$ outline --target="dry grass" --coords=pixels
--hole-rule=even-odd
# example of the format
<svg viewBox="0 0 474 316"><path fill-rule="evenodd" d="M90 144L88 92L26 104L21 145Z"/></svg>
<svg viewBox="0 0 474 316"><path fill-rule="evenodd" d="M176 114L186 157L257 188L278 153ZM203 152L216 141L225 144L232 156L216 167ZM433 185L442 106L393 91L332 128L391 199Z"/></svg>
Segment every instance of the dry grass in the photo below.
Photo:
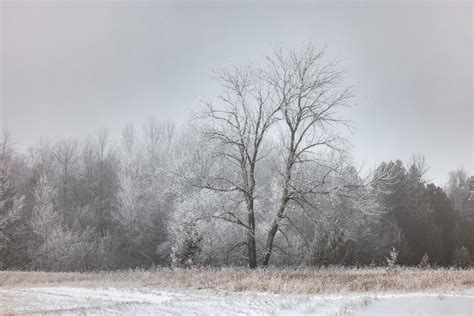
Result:
<svg viewBox="0 0 474 316"><path fill-rule="evenodd" d="M261 291L277 293L322 294L339 294L373 292L405 292L428 291L458 291L474 289L474 269L467 270L449 269L427 269L405 268L392 272L388 272L381 268L339 269L279 269L275 268L250 270L245 268L205 268L183 269L158 268L150 270L137 270L131 271L75 273L21 272L14 272L10 271L0 272L0 287L52 286L115 287L140 287L186 289L213 289L233 291Z"/></svg>

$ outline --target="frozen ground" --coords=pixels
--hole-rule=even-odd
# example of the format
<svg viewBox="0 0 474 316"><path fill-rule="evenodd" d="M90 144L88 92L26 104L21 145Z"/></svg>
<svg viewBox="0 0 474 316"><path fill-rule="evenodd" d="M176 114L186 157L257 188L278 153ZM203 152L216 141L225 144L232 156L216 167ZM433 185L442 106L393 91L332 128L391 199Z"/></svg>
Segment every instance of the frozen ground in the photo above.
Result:
<svg viewBox="0 0 474 316"><path fill-rule="evenodd" d="M14 314L49 314L74 315L78 314L99 315L109 314L130 315L235 315L264 315L268 314L287 315L309 314L316 315L474 315L474 292L434 294L421 293L401 294L331 296L283 295L264 293L239 293L220 291L198 290L171 290L112 288L47 287L46 287L30 287L26 288L0 288L0 311L5 315Z"/></svg>

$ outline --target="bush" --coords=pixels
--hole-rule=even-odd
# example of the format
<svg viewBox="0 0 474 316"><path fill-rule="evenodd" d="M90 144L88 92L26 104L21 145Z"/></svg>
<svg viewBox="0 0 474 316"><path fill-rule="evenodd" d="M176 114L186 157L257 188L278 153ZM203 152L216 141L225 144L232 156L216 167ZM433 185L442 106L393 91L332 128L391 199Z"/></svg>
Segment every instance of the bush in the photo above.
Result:
<svg viewBox="0 0 474 316"><path fill-rule="evenodd" d="M386 257L387 267L387 271L392 271L396 269L398 265L398 261L399 251L394 247L393 246L389 254L389 257Z"/></svg>
<svg viewBox="0 0 474 316"><path fill-rule="evenodd" d="M202 250L202 236L195 228L193 224L187 226L183 233L172 248L171 257L172 261L172 265L176 267L190 267L198 263L198 257Z"/></svg>
<svg viewBox="0 0 474 316"><path fill-rule="evenodd" d="M429 268L431 266L430 262L430 258L428 254L426 253L425 253L422 258L419 264L418 265L419 268Z"/></svg>

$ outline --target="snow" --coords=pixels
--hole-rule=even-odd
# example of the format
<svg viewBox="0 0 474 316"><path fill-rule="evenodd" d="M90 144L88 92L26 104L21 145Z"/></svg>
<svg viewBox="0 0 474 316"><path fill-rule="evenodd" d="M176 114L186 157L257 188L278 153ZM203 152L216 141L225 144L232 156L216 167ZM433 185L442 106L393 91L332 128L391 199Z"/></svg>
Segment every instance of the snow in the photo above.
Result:
<svg viewBox="0 0 474 316"><path fill-rule="evenodd" d="M412 294L384 296L377 298L368 306L357 314L363 316L388 315L392 316L401 315L424 315L428 316L447 315L474 315L474 295L462 294L437 294L416 293Z"/></svg>
<svg viewBox="0 0 474 316"><path fill-rule="evenodd" d="M284 295L265 293L234 292L201 290L161 290L145 288L136 289L124 288L85 288L63 287L4 288L0 290L0 314L14 313L71 315L75 314L102 315L106 314L123 315L178 315L182 314L191 315L305 315L386 315L474 315L474 294L431 294L423 293L401 294L387 294L381 295L373 294L338 296Z"/></svg>

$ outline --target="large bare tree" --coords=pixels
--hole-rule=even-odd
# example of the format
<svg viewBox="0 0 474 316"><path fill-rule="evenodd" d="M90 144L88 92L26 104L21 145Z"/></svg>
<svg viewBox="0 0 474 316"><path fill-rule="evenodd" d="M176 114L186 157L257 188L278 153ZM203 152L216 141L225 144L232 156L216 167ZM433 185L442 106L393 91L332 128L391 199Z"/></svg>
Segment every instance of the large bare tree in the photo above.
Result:
<svg viewBox="0 0 474 316"><path fill-rule="evenodd" d="M247 214L246 219L240 218L238 213L227 209L221 214L214 215L216 217L237 224L244 228L247 236L245 242L237 244L247 245L247 252L249 267L254 269L257 265L255 214L255 196L257 181L257 164L266 155L262 151L264 139L270 128L277 119L279 105L271 101L271 91L265 81L260 70L243 67L233 67L221 72L218 78L223 90L217 102L205 102L205 110L197 116L202 122L200 129L206 138L218 144L215 154L216 159L222 158L229 167L237 171L208 178L202 185L203 188L218 192L239 192L243 197Z"/></svg>
<svg viewBox="0 0 474 316"><path fill-rule="evenodd" d="M267 266L272 253L274 240L289 203L293 201L300 203L309 194L328 194L349 185L340 181L333 181L344 165L340 159L321 159L331 155L327 152L341 151L342 139L337 132L338 125L348 126L347 122L338 116L340 107L345 106L351 96L350 88L343 85L343 72L338 70L335 64L329 64L324 61L324 50L317 50L310 45L301 51L293 50L288 51L276 50L267 58L264 66L258 69L234 67L221 73L218 77L224 92L219 98L220 102L206 103L206 110L198 117L204 120L200 130L210 139L218 143L216 156L224 158L228 165L236 167L237 173L222 173L207 180L202 187L219 192L240 192L244 199L248 218L244 221L234 212L226 210L216 217L241 225L247 232L247 244L249 267L257 267L257 259L255 230L255 206L258 163L265 155L262 149L263 143L274 143L278 134L281 138L281 153L282 161L280 198L266 238L262 265ZM316 164L322 172L312 178L306 174L310 164L314 170Z"/></svg>
<svg viewBox="0 0 474 316"><path fill-rule="evenodd" d="M294 50L287 51L276 50L273 56L267 58L269 66L267 81L272 90L272 99L278 106L281 118L279 124L283 148L281 191L279 202L267 236L264 256L262 265L267 267L272 253L274 240L289 203L303 199L307 194L327 194L346 185L339 182L332 186L328 185L329 180L333 179L332 175L340 169L341 165L338 160L321 159L327 151L341 151L342 140L337 131L337 127L341 125L348 126L347 122L339 117L340 108L347 105L347 101L351 96L350 87L344 87L343 72L337 69L336 65L324 61L325 50L317 50L311 45L300 51ZM304 186L293 178L298 171L304 172L307 164L320 165L325 171L323 175L304 182Z"/></svg>

